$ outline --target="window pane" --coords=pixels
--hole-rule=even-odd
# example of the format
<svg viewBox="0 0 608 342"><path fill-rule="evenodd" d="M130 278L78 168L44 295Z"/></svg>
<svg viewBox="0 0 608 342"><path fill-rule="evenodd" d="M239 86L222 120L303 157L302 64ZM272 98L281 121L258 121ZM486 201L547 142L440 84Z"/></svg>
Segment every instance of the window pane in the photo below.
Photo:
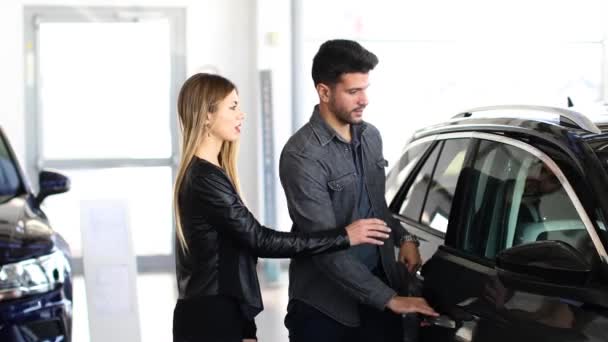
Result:
<svg viewBox="0 0 608 342"><path fill-rule="evenodd" d="M417 165L419 160L423 155L427 148L430 146L431 142L426 142L413 146L403 153L396 166L392 168L387 177L387 184L386 197L387 203L391 203L412 170Z"/></svg>
<svg viewBox="0 0 608 342"><path fill-rule="evenodd" d="M471 199L465 215L463 246L464 250L486 258L493 258L503 249L522 244L542 240L561 240L586 253L593 249L586 246L591 242L581 220L565 190L557 178L542 161L527 152L515 147L496 142L482 141L469 179Z"/></svg>
<svg viewBox="0 0 608 342"><path fill-rule="evenodd" d="M455 192L457 183L463 166L470 139L452 139L445 142L434 173L433 178L421 218L421 223L425 224L442 232L446 232L450 215L453 199Z"/></svg>
<svg viewBox="0 0 608 342"><path fill-rule="evenodd" d="M407 193L399 211L399 214L417 222L419 221L422 208L424 203L424 199L432 177L433 168L434 168L441 145L437 145L429 156L416 176Z"/></svg>
<svg viewBox="0 0 608 342"><path fill-rule="evenodd" d="M568 195L556 176L540 160L534 159L525 172L521 172L521 179L516 180L517 185L522 184L524 188L521 194L515 189L512 206L510 210L510 218L517 217L516 223L509 220L509 227L507 236L506 247L542 240L557 240L565 242L583 251L593 249L591 245L587 246L586 243L591 243L584 225Z"/></svg>
<svg viewBox="0 0 608 342"><path fill-rule="evenodd" d="M45 200L45 210L53 221L53 227L68 241L75 256L81 256L80 213L80 201L104 199L123 200L128 202L130 222L135 253L139 255L169 255L172 250L172 233L173 229L171 204L172 198L172 175L170 167L149 167L147 168L126 168L70 171L64 172L71 180L72 187L68 193L50 197Z"/></svg>
<svg viewBox="0 0 608 342"><path fill-rule="evenodd" d="M112 158L161 158L171 156L170 114L170 70L169 21L160 19L133 23L41 23L39 32L40 88L40 108L43 131L41 156L45 159Z"/></svg>
<svg viewBox="0 0 608 342"><path fill-rule="evenodd" d="M13 160L10 155L7 147L4 141L0 137L0 202L3 202L9 198L15 195L19 189L21 184L16 166Z"/></svg>

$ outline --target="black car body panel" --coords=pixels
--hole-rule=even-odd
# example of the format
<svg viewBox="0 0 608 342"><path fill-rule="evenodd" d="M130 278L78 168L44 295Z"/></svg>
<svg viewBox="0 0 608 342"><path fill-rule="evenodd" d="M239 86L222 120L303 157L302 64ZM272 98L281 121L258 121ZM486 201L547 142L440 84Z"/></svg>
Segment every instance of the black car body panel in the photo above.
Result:
<svg viewBox="0 0 608 342"><path fill-rule="evenodd" d="M424 264L419 275L424 279L424 296L438 311L454 321L456 329L433 325L421 329L421 341L608 341L608 269L605 251L608 245L608 195L608 134L589 132L569 124L548 122L533 119L500 117L456 119L418 131L409 143L400 160L387 176L387 199L394 214L409 231L420 237ZM448 167L442 169L441 165L448 143L453 144L458 139L468 139L467 153L454 154ZM416 146L425 146L414 153L406 154ZM540 205L553 206L539 211ZM433 172L425 176L425 168Z"/></svg>
<svg viewBox="0 0 608 342"><path fill-rule="evenodd" d="M41 192L35 195L4 134L0 128L0 276L0 341L13 342L60 341L71 342L72 303L72 288L69 246L61 236L51 228L49 221L39 205L45 196L67 191L69 187L69 180L59 173L46 170L41 172ZM60 181L54 184L43 183L47 179ZM23 271L29 268L35 273ZM28 276L17 275L22 272ZM29 278L33 274L37 279ZM22 285L27 281L31 285Z"/></svg>

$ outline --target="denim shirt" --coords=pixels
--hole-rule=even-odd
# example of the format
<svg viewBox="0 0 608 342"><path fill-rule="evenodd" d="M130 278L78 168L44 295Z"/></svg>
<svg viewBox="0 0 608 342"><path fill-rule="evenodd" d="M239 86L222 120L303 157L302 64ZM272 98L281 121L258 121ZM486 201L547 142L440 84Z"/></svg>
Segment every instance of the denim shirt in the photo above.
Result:
<svg viewBox="0 0 608 342"><path fill-rule="evenodd" d="M352 162L355 167L356 185L356 219L373 218L374 216L365 182L365 170L363 166L361 142L361 125L351 125L351 143L344 143L350 146L346 148L351 150ZM373 270L377 268L379 261L379 254L377 246L368 244L351 247L351 251L355 257L365 265L368 269ZM339 140L342 141L339 136Z"/></svg>
<svg viewBox="0 0 608 342"><path fill-rule="evenodd" d="M382 141L378 130L371 124L364 122L360 126L361 161L364 172L363 177L374 216L384 220L392 229L392 239L388 239L379 247L380 261L390 284L386 284L378 278L349 250L306 257L293 257L290 267L290 279L289 292L290 298L302 301L324 313L335 320L347 326L359 326L358 304L365 304L383 310L386 304L395 293L396 283L395 247L407 233L391 215L384 196L387 163L382 154ZM316 105L309 122L291 137L281 153L279 170L281 182L287 198L289 213L293 223L292 232L312 232L347 226L359 216L357 203L358 193L356 170L352 157L352 152L346 149L338 134L323 120Z"/></svg>

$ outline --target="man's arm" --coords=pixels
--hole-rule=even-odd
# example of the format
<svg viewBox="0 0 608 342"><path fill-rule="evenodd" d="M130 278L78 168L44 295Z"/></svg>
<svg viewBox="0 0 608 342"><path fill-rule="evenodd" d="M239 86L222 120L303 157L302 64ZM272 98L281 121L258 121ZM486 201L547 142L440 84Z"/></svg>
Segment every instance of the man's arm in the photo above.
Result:
<svg viewBox="0 0 608 342"><path fill-rule="evenodd" d="M398 260L407 265L409 272L414 272L421 266L422 262L418 248L419 244L417 237L411 234L401 225L400 221L394 218L388 207L385 197L382 200L382 209L384 212L383 218L389 227L391 227L392 236L394 243L399 249L399 253ZM380 151L383 151L383 143L382 138L378 130L372 126L379 145ZM386 183L386 178L383 174L382 184ZM386 161L385 163L386 167L388 164Z"/></svg>
<svg viewBox="0 0 608 342"><path fill-rule="evenodd" d="M315 232L333 229L336 225L336 221L331 200L327 188L324 172L315 160L310 160L299 154L284 151L281 157L280 166L280 177L287 199L290 216L298 230L305 232ZM312 257L313 261L322 272L335 283L360 302L382 310L392 297L396 295L395 291L385 284L371 273L366 267L346 251L340 251L334 253L317 255Z"/></svg>

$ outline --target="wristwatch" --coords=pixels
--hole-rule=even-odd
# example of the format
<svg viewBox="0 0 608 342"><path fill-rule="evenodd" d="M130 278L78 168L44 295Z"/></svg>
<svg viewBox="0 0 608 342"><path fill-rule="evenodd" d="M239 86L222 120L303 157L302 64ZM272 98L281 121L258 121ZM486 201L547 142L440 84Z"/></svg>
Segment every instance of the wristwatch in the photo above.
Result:
<svg viewBox="0 0 608 342"><path fill-rule="evenodd" d="M399 246L406 242L410 242L414 243L418 248L420 244L420 243L418 239L415 235L408 233L402 236L399 242Z"/></svg>

